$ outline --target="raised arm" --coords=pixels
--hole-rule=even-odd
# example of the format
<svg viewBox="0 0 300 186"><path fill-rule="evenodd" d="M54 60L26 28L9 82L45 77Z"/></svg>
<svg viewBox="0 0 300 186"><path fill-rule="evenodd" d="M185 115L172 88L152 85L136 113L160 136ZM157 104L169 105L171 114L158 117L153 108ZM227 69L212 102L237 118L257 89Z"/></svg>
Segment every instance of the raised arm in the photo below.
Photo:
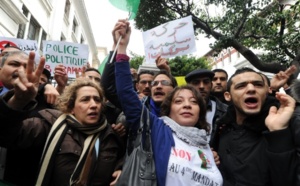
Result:
<svg viewBox="0 0 300 186"><path fill-rule="evenodd" d="M126 54L127 45L128 45L131 32L131 29L128 22L124 21L125 22L121 22L122 27L114 32L116 38L123 37L119 45L117 52L117 61L115 64L115 69L117 93L125 115L128 125L137 124L134 128L137 129L142 108L142 105L137 95L134 90L132 82L130 69L129 62L129 58Z"/></svg>
<svg viewBox="0 0 300 186"><path fill-rule="evenodd" d="M171 71L168 60L165 58L160 57L162 56L158 56L156 60L155 60L157 68L161 69L162 70L166 70L167 72L171 73Z"/></svg>
<svg viewBox="0 0 300 186"><path fill-rule="evenodd" d="M103 71L101 81L101 85L105 93L105 97L115 106L120 109L122 109L120 102L118 98L116 87L115 72L116 53L114 56L113 53L114 49L115 50L118 40L117 35L114 33L122 27L122 24L127 20L119 20L115 25L112 31L113 43L112 51L109 53L108 57L107 62ZM110 62L112 58L112 63L110 63Z"/></svg>
<svg viewBox="0 0 300 186"><path fill-rule="evenodd" d="M284 71L280 71L280 72L274 75L270 82L271 83L270 87L272 91L279 91L279 89L285 85L286 85L287 82L290 77L297 69L298 68L294 65L292 65L292 66Z"/></svg>
<svg viewBox="0 0 300 186"><path fill-rule="evenodd" d="M66 72L65 67L62 65L57 65L54 70L54 78L57 83L56 90L60 93L58 94L62 94L66 86L67 86L68 76Z"/></svg>
<svg viewBox="0 0 300 186"><path fill-rule="evenodd" d="M34 71L34 53L31 52L29 56L26 70L25 72L23 68L18 71L18 76L14 83L14 89L6 94L2 97L0 99L0 145L4 147L21 148L25 148L29 146L36 145L41 145L47 137L47 133L49 129L49 125L43 125L44 120L37 118L29 118L25 120L28 116L28 112L36 106L35 101L33 101L37 94L39 81L39 77L42 73L45 62L45 58L42 58L37 68Z"/></svg>

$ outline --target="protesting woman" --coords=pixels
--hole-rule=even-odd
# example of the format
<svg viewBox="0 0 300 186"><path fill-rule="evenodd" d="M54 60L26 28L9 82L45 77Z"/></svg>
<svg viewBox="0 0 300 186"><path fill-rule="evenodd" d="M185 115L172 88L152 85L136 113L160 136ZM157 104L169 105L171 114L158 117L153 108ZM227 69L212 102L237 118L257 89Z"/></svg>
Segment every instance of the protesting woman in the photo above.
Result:
<svg viewBox="0 0 300 186"><path fill-rule="evenodd" d="M123 148L122 143L117 135L113 131L103 115L104 98L102 89L98 85L87 79L83 79L77 80L69 86L60 97L58 105L59 110L52 110L50 109L39 111L40 117L30 118L25 117L35 105L34 98L37 93L37 89L38 81L44 65L44 59L42 59L37 69L34 72L34 53L30 53L26 71L19 70L19 76L15 81L15 86L14 91L8 93L1 98L0 103L0 145L9 148L37 148L44 147L40 168L38 173L36 185L114 185L119 175L123 157Z"/></svg>
<svg viewBox="0 0 300 186"><path fill-rule="evenodd" d="M165 99L161 106L161 113L162 117L158 117L150 113L150 121L152 148L155 164L157 184L160 186L168 185L176 186L191 185L195 186L202 185L223 185L222 177L215 163L214 158L207 139L208 125L205 118L206 112L204 101L197 90L190 86L176 87ZM123 37L118 48L117 61L115 65L116 83L118 95L124 112L126 116L127 122L130 126L131 130L138 130L140 123L140 119L143 107L137 95L134 91L132 84L129 63L129 58L126 54L126 49L128 44L131 31L128 21L119 21L122 26L119 30L115 31L115 38ZM151 86L171 86L173 83L165 81L153 81Z"/></svg>

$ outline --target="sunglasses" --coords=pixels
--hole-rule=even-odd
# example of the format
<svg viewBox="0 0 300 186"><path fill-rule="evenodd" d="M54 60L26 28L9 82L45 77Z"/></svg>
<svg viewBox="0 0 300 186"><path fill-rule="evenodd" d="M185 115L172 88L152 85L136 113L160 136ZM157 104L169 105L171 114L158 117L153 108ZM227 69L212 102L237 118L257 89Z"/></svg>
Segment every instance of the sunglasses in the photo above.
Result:
<svg viewBox="0 0 300 186"><path fill-rule="evenodd" d="M159 81L153 81L151 82L151 86L158 86L158 85L160 82L162 86L172 86L171 82L170 82L166 80L163 80Z"/></svg>

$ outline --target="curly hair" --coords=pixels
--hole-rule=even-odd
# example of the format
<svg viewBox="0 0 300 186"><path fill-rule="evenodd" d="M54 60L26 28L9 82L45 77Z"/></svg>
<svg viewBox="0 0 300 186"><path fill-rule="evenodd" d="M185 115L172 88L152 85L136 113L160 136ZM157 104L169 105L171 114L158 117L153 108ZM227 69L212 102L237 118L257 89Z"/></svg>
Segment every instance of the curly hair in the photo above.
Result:
<svg viewBox="0 0 300 186"><path fill-rule="evenodd" d="M206 106L205 102L197 89L190 85L182 85L184 86L175 87L173 91L172 89L172 92L168 94L161 105L161 116L169 116L171 111L171 107L173 99L176 93L182 90L190 90L196 99L200 109L199 118L196 124L195 125L197 128L206 130L206 132L209 132L209 125L206 120Z"/></svg>
<svg viewBox="0 0 300 186"><path fill-rule="evenodd" d="M75 105L75 101L77 97L77 91L81 88L87 86L89 86L95 88L98 92L100 96L101 100L102 110L103 110L105 103L104 94L102 88L98 85L92 81L88 79L82 78L78 79L77 79L68 86L65 90L61 96L59 96L58 101L57 108L64 113L67 114L71 113L71 112Z"/></svg>

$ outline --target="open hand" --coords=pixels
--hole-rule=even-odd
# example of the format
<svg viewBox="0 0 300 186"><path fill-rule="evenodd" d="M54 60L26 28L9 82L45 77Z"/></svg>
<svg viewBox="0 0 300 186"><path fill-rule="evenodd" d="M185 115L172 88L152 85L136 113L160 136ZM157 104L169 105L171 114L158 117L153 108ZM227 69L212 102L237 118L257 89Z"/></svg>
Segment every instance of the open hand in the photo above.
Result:
<svg viewBox="0 0 300 186"><path fill-rule="evenodd" d="M280 106L278 109L274 106L271 107L269 111L269 115L267 117L265 121L265 123L269 130L272 131L280 130L284 129L288 127L288 123L294 112L295 106L296 101L290 96L286 94L282 93L276 92L276 97L280 102Z"/></svg>

